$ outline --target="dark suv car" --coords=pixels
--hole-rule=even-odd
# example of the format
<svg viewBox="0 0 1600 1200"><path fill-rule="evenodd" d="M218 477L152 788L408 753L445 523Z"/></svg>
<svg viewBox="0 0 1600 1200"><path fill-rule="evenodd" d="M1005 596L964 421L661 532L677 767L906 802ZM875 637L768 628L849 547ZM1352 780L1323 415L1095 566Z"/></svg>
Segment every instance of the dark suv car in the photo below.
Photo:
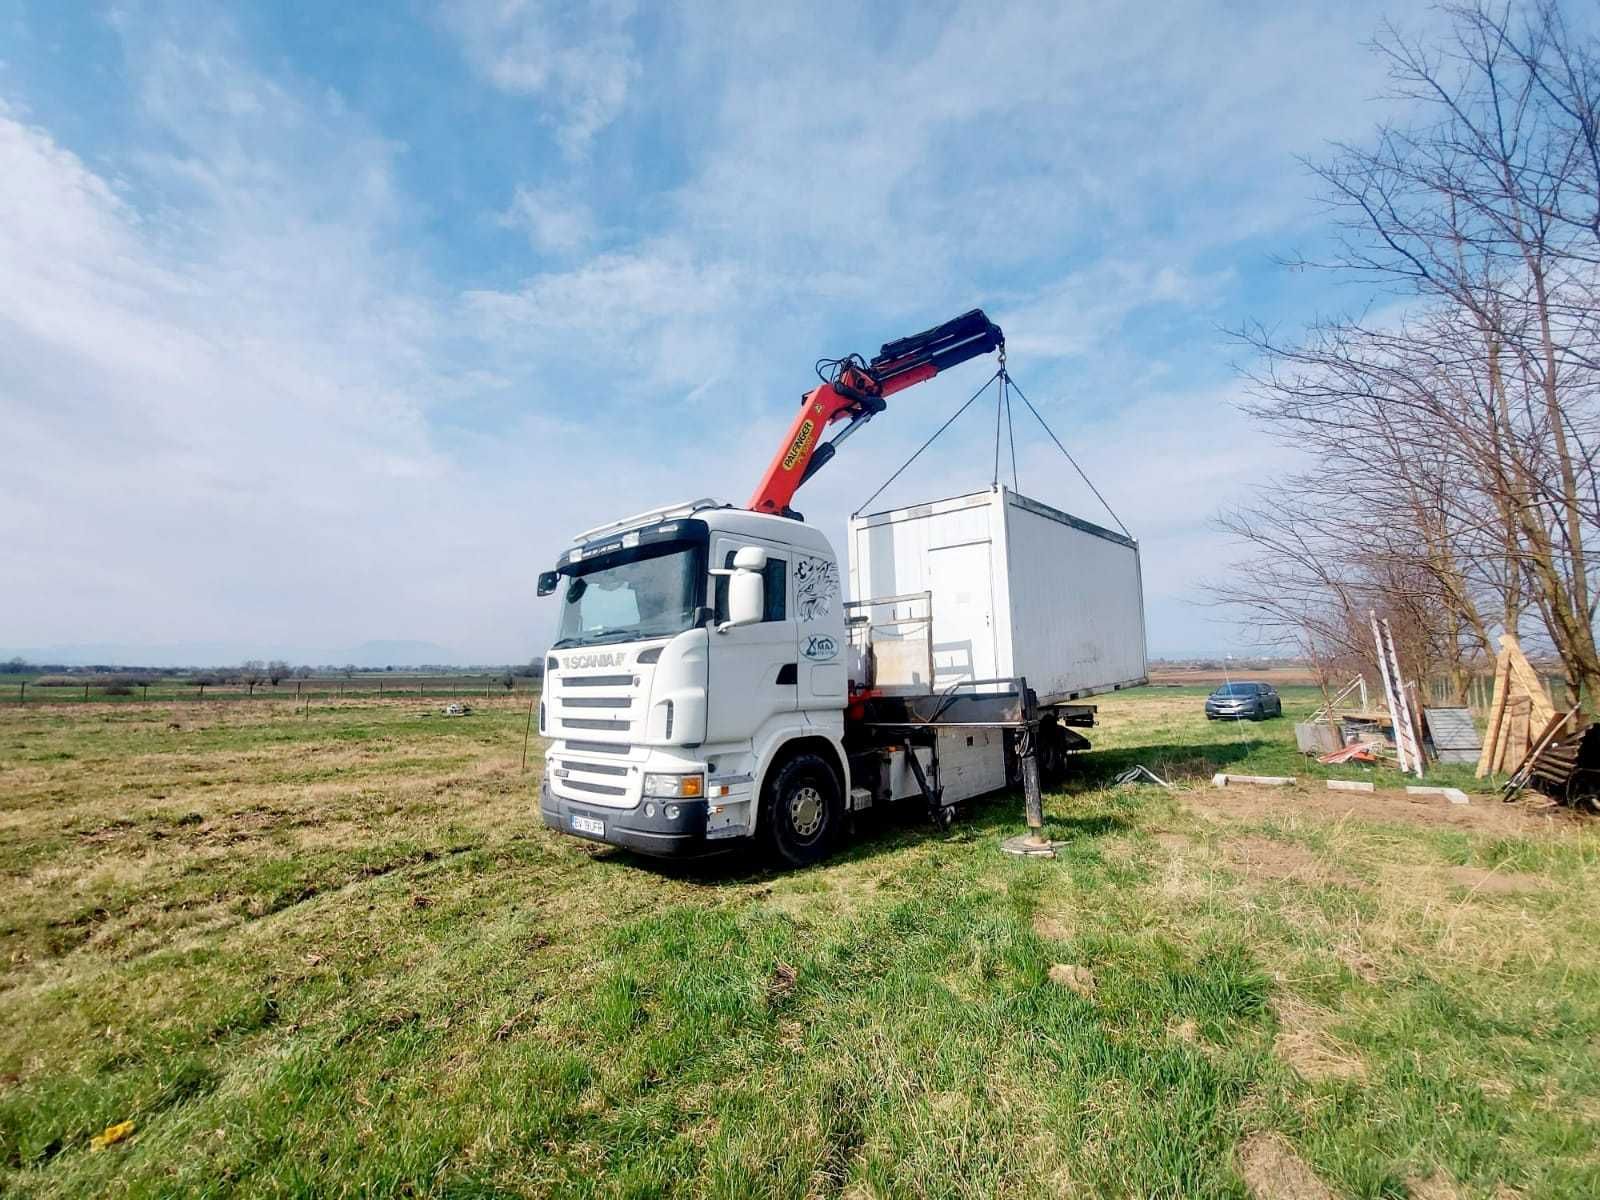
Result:
<svg viewBox="0 0 1600 1200"><path fill-rule="evenodd" d="M1268 684L1249 682L1235 682L1221 686L1206 699L1204 708L1208 719L1247 719L1258 720L1282 715L1281 699L1275 689Z"/></svg>

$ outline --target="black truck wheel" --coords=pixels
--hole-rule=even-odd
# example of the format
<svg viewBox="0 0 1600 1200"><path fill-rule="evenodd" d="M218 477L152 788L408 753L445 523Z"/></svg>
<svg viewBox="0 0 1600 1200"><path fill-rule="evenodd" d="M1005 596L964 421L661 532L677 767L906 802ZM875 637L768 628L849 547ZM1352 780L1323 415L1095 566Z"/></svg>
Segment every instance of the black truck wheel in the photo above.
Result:
<svg viewBox="0 0 1600 1200"><path fill-rule="evenodd" d="M764 787L761 820L767 844L784 863L801 868L821 861L831 850L844 823L843 801L837 779L829 763L815 753L801 752L783 762L769 777Z"/></svg>

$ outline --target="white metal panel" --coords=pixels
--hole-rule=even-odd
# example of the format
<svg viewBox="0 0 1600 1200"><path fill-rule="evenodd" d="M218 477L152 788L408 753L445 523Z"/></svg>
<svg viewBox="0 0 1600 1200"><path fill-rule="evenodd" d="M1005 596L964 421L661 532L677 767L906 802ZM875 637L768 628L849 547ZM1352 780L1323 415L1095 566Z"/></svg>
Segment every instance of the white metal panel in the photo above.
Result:
<svg viewBox="0 0 1600 1200"><path fill-rule="evenodd" d="M922 787L909 761L908 752L899 747L892 747L885 750L889 796L891 802L922 796ZM931 782L934 775L934 751L932 747L918 746L911 749L910 753L915 753L922 768L923 776Z"/></svg>
<svg viewBox="0 0 1600 1200"><path fill-rule="evenodd" d="M1007 531L1010 625L1012 648L1011 673L1024 676L1041 699L1066 698L1145 679L1147 670L1142 590L1137 547L1126 540L1008 491L1004 495Z"/></svg>
<svg viewBox="0 0 1600 1200"><path fill-rule="evenodd" d="M938 784L941 790L941 802L945 805L954 804L1004 788L1006 782L1003 731L996 729L942 729L937 732L938 752Z"/></svg>

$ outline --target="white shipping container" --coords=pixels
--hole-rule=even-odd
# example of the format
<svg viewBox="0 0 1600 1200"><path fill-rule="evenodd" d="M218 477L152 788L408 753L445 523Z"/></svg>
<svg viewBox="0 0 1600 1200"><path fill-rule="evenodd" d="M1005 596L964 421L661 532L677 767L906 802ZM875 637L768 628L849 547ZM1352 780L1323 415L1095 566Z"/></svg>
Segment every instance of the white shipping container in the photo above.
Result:
<svg viewBox="0 0 1600 1200"><path fill-rule="evenodd" d="M1025 677L1041 703L1055 703L1146 682L1147 664L1139 549L1134 540L1001 487L982 492L851 518L848 537L850 591L859 602L931 593L920 611L913 600L872 610L880 613L903 606L905 615L931 615L932 691L960 682ZM891 643L900 631L886 622L874 643L882 683L884 665L918 661L918 652L894 653ZM926 690L927 669L911 669L888 682L898 690ZM924 641L920 661L929 658Z"/></svg>

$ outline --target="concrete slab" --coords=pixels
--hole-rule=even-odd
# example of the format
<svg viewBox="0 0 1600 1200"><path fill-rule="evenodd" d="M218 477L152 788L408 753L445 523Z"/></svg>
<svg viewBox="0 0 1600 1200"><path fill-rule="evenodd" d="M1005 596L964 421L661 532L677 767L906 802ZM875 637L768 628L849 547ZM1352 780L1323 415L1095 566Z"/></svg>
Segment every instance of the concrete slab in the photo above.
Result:
<svg viewBox="0 0 1600 1200"><path fill-rule="evenodd" d="M1456 788L1436 786L1413 785L1406 787L1406 793L1413 795L1435 795L1443 797L1452 804L1459 805L1465 805L1470 804L1470 799L1465 792Z"/></svg>

